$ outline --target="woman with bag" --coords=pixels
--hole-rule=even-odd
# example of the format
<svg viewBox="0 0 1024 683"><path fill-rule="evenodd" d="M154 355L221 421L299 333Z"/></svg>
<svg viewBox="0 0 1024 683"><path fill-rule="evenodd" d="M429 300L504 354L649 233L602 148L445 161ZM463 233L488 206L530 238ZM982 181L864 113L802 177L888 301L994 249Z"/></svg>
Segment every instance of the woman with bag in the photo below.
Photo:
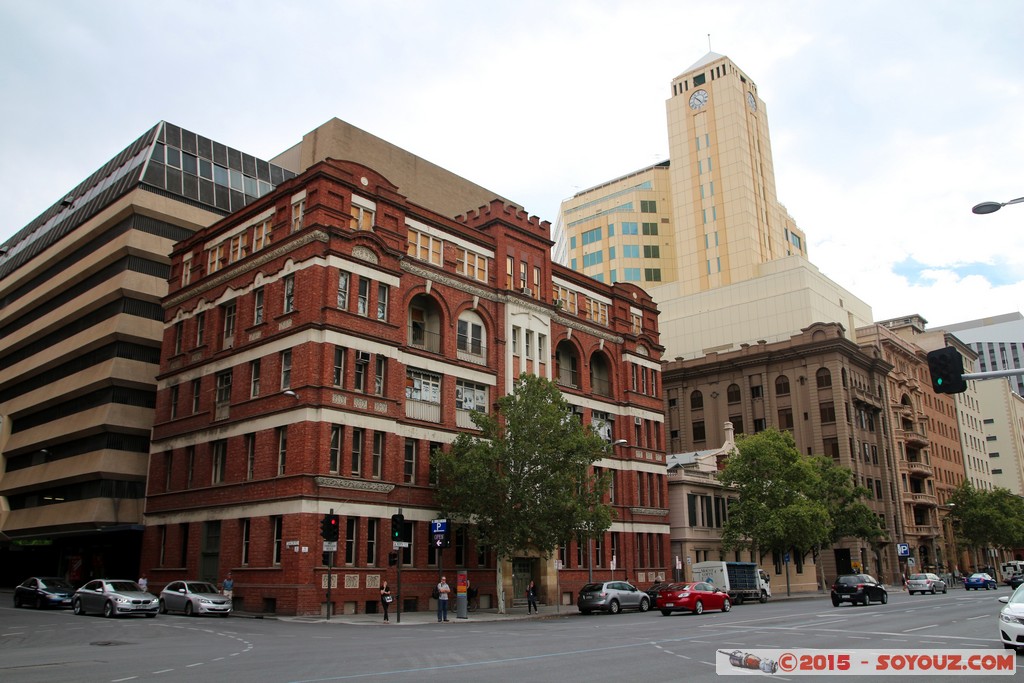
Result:
<svg viewBox="0 0 1024 683"><path fill-rule="evenodd" d="M385 624L389 622L389 608L393 598L387 580L384 580L380 590L381 601Z"/></svg>

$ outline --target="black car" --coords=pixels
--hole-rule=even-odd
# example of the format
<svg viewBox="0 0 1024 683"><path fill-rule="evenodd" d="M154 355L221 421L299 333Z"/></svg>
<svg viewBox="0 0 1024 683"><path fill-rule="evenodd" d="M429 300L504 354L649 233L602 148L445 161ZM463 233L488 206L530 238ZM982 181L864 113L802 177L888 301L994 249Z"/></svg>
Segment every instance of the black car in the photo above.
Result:
<svg viewBox="0 0 1024 683"><path fill-rule="evenodd" d="M862 574L839 575L831 587L831 599L833 606L837 607L843 602L860 603L866 606L873 601L886 604L888 600L886 588L870 575Z"/></svg>
<svg viewBox="0 0 1024 683"><path fill-rule="evenodd" d="M645 590L650 599L650 604L652 607L656 604L658 596L661 590L666 588L671 584L659 581Z"/></svg>
<svg viewBox="0 0 1024 683"><path fill-rule="evenodd" d="M1008 578L1004 581L1010 586L1011 589L1015 589L1021 585L1024 581L1024 574L1018 573L1014 573Z"/></svg>
<svg viewBox="0 0 1024 683"><path fill-rule="evenodd" d="M16 587L14 593L14 604L16 608L25 605L41 609L48 607L71 607L74 590L76 589L63 579L58 577L31 577Z"/></svg>

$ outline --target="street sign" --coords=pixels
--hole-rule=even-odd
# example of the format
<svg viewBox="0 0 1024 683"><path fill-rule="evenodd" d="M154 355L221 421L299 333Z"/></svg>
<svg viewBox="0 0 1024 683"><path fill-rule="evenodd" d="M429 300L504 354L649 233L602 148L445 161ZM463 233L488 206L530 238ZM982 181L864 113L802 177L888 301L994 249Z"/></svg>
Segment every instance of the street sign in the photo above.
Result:
<svg viewBox="0 0 1024 683"><path fill-rule="evenodd" d="M336 541L331 542L325 541L323 543L323 552L333 552L337 551L338 542Z"/></svg>
<svg viewBox="0 0 1024 683"><path fill-rule="evenodd" d="M440 534L445 534L447 530L448 519L436 519L431 521L431 533L435 535Z"/></svg>
<svg viewBox="0 0 1024 683"><path fill-rule="evenodd" d="M903 557L910 557L910 548L909 544L905 543L897 543L897 548L898 556Z"/></svg>
<svg viewBox="0 0 1024 683"><path fill-rule="evenodd" d="M400 549L409 547L409 542L401 541L393 541L393 549Z"/></svg>

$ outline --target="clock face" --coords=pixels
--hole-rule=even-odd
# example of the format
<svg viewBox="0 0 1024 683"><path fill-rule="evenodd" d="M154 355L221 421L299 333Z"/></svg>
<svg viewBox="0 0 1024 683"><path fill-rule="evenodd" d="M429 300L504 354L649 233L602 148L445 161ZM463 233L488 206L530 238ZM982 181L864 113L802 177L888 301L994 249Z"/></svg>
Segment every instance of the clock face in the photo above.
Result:
<svg viewBox="0 0 1024 683"><path fill-rule="evenodd" d="M705 90L701 89L692 94L689 100L689 106L694 110L698 109L706 104L708 100L708 94Z"/></svg>
<svg viewBox="0 0 1024 683"><path fill-rule="evenodd" d="M748 92L746 96L748 105L752 112L756 112L757 106L756 99L751 92Z"/></svg>

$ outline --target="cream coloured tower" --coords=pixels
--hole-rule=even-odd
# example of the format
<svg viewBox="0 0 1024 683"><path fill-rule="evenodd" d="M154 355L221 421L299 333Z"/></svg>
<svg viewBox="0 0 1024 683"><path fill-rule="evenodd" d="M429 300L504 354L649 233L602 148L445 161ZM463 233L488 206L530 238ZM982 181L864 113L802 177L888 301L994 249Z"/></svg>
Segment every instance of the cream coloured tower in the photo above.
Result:
<svg viewBox="0 0 1024 683"><path fill-rule="evenodd" d="M669 136L671 193L675 222L674 239L680 262L679 275L682 296L758 277L758 265L796 253L806 257L806 240L777 199L766 110L755 83L727 57L711 52L672 81L672 96L666 103Z"/></svg>

